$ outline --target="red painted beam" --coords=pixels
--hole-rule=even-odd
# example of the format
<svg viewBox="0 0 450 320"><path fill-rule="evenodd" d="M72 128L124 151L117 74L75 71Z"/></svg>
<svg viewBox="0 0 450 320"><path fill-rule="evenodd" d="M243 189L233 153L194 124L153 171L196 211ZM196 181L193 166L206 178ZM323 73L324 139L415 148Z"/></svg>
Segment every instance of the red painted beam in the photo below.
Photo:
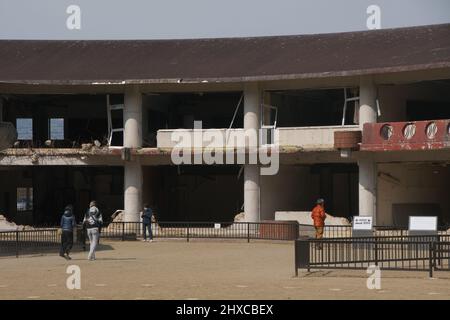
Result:
<svg viewBox="0 0 450 320"><path fill-rule="evenodd" d="M433 120L423 121L401 122L373 123L365 123L363 129L363 135L361 147L361 151L389 151L412 150L433 150L450 148L450 120Z"/></svg>

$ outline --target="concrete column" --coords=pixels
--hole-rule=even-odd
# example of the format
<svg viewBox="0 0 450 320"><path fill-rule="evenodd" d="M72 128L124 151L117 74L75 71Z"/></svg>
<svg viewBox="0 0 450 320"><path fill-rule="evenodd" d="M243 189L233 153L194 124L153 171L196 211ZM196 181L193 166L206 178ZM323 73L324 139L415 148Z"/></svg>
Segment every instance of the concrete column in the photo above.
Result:
<svg viewBox="0 0 450 320"><path fill-rule="evenodd" d="M125 176L124 181L124 205L125 215L124 220L128 222L133 222L141 220L139 214L142 209L142 167L139 162L135 161L130 161L125 164L124 171Z"/></svg>
<svg viewBox="0 0 450 320"><path fill-rule="evenodd" d="M125 89L124 102L124 110L123 114L124 126L124 147L129 148L140 148L142 145L142 95L137 87L130 87ZM142 209L142 167L136 158L125 163L124 170L124 207L125 213L124 220L127 222L132 222L141 220L139 214Z"/></svg>
<svg viewBox="0 0 450 320"><path fill-rule="evenodd" d="M142 147L142 95L140 92L138 87L132 86L133 87L126 88L124 98L124 110L123 114L124 128L124 147L133 148L138 148Z"/></svg>
<svg viewBox="0 0 450 320"><path fill-rule="evenodd" d="M373 217L374 223L376 219L376 196L377 174L377 165L373 160L369 159L361 159L358 161L359 171L359 216L369 216Z"/></svg>
<svg viewBox="0 0 450 320"><path fill-rule="evenodd" d="M248 222L256 222L260 221L260 169L258 164L246 164L244 168L244 202L245 220ZM244 129L252 129L257 130L257 135L259 140L260 117L261 111L261 93L260 89L256 83L252 83L250 84L245 84L244 91ZM260 142L256 142L256 146L253 142L248 147L257 147Z"/></svg>
<svg viewBox="0 0 450 320"><path fill-rule="evenodd" d="M377 178L377 165L371 158L365 158L358 160L359 172L359 215L364 216L372 216L374 224L376 220L376 200ZM362 131L364 123L377 123L376 94L376 87L371 76L361 77L360 85L359 124Z"/></svg>
<svg viewBox="0 0 450 320"><path fill-rule="evenodd" d="M377 123L377 109L376 105L377 91L376 87L371 76L365 76L360 78L360 87L359 98L360 96L359 105L359 125L362 131L364 123Z"/></svg>

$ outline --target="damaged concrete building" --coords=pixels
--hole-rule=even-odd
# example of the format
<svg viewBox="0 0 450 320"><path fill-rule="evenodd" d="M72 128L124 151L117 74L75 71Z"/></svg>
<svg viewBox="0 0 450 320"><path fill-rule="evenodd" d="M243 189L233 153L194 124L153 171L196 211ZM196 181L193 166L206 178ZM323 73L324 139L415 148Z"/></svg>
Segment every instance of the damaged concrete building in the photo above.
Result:
<svg viewBox="0 0 450 320"><path fill-rule="evenodd" d="M63 207L72 202L79 220L91 199L96 199L107 218L117 209L125 209L125 221L137 221L144 202L154 205L159 221L231 221L243 210L247 221L273 220L277 211L309 211L318 197L326 199L327 212L336 216L350 218L356 215L372 216L378 225L404 226L409 215L438 215L442 225L450 220L450 24L428 26L317 35L185 40L89 41L0 40L0 122L13 124L18 136L0 152L0 210L9 220L22 224L57 223ZM261 176L255 164L209 164L175 165L170 158L174 146L171 135L176 130L193 131L196 120L201 120L203 129L233 130L262 128L278 134L280 164L278 174Z"/></svg>

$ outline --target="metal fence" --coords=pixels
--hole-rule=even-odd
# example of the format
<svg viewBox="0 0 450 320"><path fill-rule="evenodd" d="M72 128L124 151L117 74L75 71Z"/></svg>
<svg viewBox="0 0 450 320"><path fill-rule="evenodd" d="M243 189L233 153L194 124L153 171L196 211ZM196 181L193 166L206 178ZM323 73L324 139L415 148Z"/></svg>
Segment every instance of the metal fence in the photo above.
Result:
<svg viewBox="0 0 450 320"><path fill-rule="evenodd" d="M313 269L365 269L372 265L374 265L386 270L403 270L426 271L432 276L434 270L450 270L450 235L436 235L434 236L387 236L342 238L332 238L319 240L306 238L295 241L295 272L298 276L298 268Z"/></svg>
<svg viewBox="0 0 450 320"><path fill-rule="evenodd" d="M243 239L249 241L254 239L267 240L293 240L297 239L299 233L298 224L290 222L262 222L258 223L246 222L160 222L156 223L152 223L152 234L154 238L173 238L190 240L191 239L215 239ZM135 239L143 237L143 224L140 222L113 222L105 225L101 229L101 238L107 238L125 240Z"/></svg>
<svg viewBox="0 0 450 320"><path fill-rule="evenodd" d="M60 244L60 237L56 228L50 229L23 230L19 231L4 231L0 232L0 255L14 255L17 257L23 253L32 253L36 251L42 251L50 249L58 248Z"/></svg>
<svg viewBox="0 0 450 320"><path fill-rule="evenodd" d="M325 225L323 237L326 238L348 238L353 236L353 231L351 225ZM397 236L405 236L409 235L409 231L405 228L401 228L393 226L373 226L372 236L376 237ZM315 228L311 225L299 224L299 237L308 237L315 238ZM441 228L438 232L438 234L443 235L450 235L450 233L447 229Z"/></svg>

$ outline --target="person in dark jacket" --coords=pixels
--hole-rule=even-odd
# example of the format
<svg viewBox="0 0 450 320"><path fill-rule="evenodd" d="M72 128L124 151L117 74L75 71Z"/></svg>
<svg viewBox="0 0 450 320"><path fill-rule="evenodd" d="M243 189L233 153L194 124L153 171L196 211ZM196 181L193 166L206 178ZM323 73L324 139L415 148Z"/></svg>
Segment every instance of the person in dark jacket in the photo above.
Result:
<svg viewBox="0 0 450 320"><path fill-rule="evenodd" d="M143 225L143 237L144 237L143 241L147 241L147 235L146 234L147 229L148 229L149 235L149 239L148 241L151 242L153 241L152 228L152 218L153 214L152 210L148 204L145 204L144 207L143 211L141 214L142 221Z"/></svg>
<svg viewBox="0 0 450 320"><path fill-rule="evenodd" d="M73 245L73 231L76 225L75 217L73 214L73 205L69 205L65 207L63 216L61 217L61 221L60 226L62 231L61 236L61 241L60 256L65 258L65 259L69 260L71 259L70 255L69 255Z"/></svg>

